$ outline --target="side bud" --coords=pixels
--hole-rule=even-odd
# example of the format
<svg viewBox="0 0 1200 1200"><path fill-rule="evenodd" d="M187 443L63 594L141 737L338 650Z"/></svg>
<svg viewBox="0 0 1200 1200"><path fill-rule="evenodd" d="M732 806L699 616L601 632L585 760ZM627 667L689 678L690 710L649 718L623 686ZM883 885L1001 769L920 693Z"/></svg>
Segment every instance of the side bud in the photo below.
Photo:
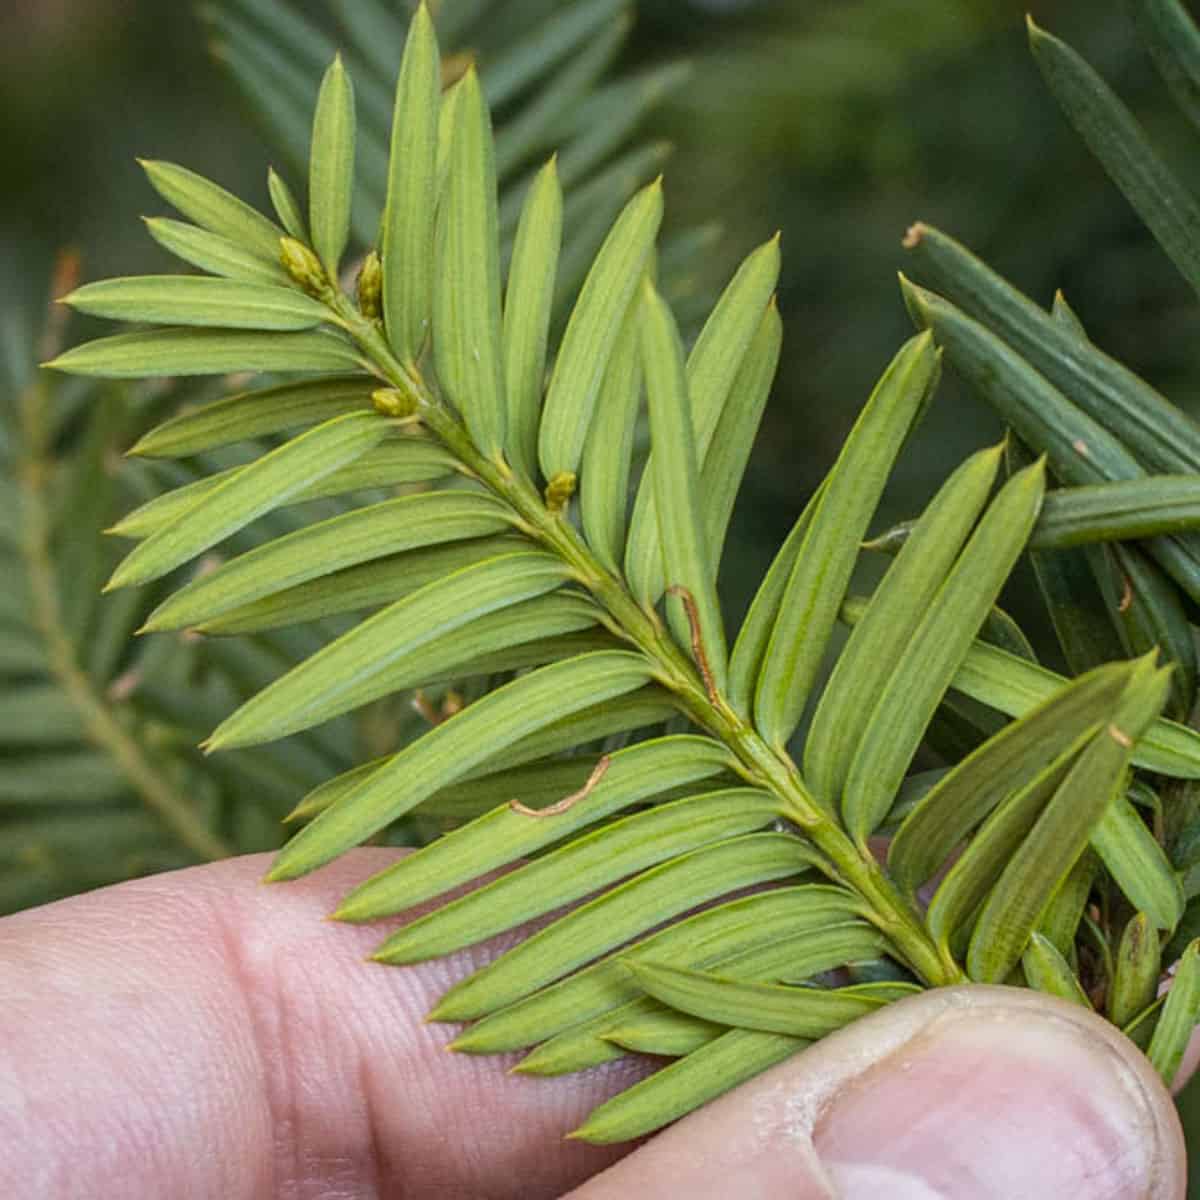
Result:
<svg viewBox="0 0 1200 1200"><path fill-rule="evenodd" d="M323 267L313 251L297 239L284 236L281 240L281 249L280 260L285 270L293 281L307 293L317 298L324 298L329 290Z"/></svg>
<svg viewBox="0 0 1200 1200"><path fill-rule="evenodd" d="M382 315L383 272L381 258L377 251L372 250L366 257L359 274L357 284L357 294L359 309L363 316L370 320L379 320Z"/></svg>
<svg viewBox="0 0 1200 1200"><path fill-rule="evenodd" d="M548 482L545 492L546 503L551 512L559 515L565 511L576 490L577 480L576 474L572 472L559 472Z"/></svg>
<svg viewBox="0 0 1200 1200"><path fill-rule="evenodd" d="M376 390L372 395L372 400L376 411L387 417L401 419L410 419L417 415L417 403L413 397L396 389L385 388Z"/></svg>

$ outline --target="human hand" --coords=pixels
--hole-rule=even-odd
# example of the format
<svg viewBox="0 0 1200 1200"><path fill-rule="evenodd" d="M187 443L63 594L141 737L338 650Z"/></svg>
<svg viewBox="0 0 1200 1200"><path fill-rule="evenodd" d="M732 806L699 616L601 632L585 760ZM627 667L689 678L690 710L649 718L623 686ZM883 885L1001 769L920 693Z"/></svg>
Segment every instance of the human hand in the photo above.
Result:
<svg viewBox="0 0 1200 1200"><path fill-rule="evenodd" d="M1115 1029L1083 1010L1024 990L979 987L939 991L887 1007L736 1090L637 1149L588 1147L560 1136L642 1069L632 1059L579 1076L547 1081L510 1076L505 1059L444 1054L451 1030L421 1022L442 990L512 940L503 938L451 959L401 970L362 965L379 932L321 921L347 888L378 869L395 851L363 849L301 883L263 889L264 858L246 858L126 884L0 920L0 1196L17 1200L274 1199L535 1200L567 1194L574 1200L788 1196L790 1200L1057 1198L1182 1200L1185 1192L1183 1139L1171 1100L1144 1058Z"/></svg>

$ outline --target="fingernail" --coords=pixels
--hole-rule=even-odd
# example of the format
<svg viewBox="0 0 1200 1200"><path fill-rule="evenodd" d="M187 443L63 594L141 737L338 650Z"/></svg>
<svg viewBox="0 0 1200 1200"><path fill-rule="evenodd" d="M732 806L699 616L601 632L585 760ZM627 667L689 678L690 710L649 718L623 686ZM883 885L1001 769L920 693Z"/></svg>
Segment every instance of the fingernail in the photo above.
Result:
<svg viewBox="0 0 1200 1200"><path fill-rule="evenodd" d="M846 1081L825 1107L813 1130L814 1149L840 1196L848 1200L1017 1200L1022 1197L1076 1196L1133 1198L1154 1196L1162 1171L1161 1122L1144 1077L1109 1037L1099 1037L1088 1025L1052 1012L1016 1012L983 1008L944 1015L880 1061Z"/></svg>

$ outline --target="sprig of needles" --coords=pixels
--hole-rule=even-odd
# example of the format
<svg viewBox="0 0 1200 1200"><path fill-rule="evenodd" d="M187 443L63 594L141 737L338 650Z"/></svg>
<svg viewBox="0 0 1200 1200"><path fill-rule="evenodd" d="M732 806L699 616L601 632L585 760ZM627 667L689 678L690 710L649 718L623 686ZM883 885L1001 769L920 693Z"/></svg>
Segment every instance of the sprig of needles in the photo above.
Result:
<svg viewBox="0 0 1200 1200"><path fill-rule="evenodd" d="M295 880L418 812L456 812L462 825L359 885L334 913L348 922L389 918L501 867L515 868L388 935L374 957L395 965L439 957L574 903L578 905L445 993L431 1019L471 1023L454 1045L471 1054L530 1048L520 1070L551 1075L646 1051L675 1061L595 1112L577 1135L608 1142L648 1132L856 1017L919 989L969 981L1023 983L1108 1012L1170 1077L1197 1011L1196 948L1187 948L1165 1002L1155 987L1193 887L1177 849L1192 833L1200 735L1159 715L1168 701L1185 717L1194 698L1194 487L1200 430L1084 338L1066 309L1044 314L945 236L917 225L907 241L964 305L905 283L918 332L887 366L834 464L768 570L736 637L723 621L716 585L729 519L780 354L778 238L748 255L689 346L655 279L664 189L657 179L624 204L556 320L570 214L555 157L530 176L514 220L497 199L504 162L476 66L443 62L430 13L421 5L407 34L395 92L381 221L363 224L358 174L361 99L340 56L324 74L310 128L307 212L279 174L271 177L274 218L174 164L145 163L152 186L191 223L156 227L203 276L109 280L76 289L67 302L88 314L162 325L98 340L57 357L56 369L105 377L271 372L288 378L175 417L137 442L137 454L169 457L300 429L245 465L148 503L118 529L138 541L108 586L158 581L283 505L389 485L403 490L267 542L186 583L150 615L148 628L224 635L367 613L222 721L205 745L214 751L254 745L313 728L388 693L452 679L488 679L481 695L396 751L319 785L292 814L306 822L279 853L268 879ZM847 595L863 542L894 464L938 387L943 352L1001 410L1014 435L962 463L915 522L885 539L896 556L873 597ZM1098 544L1119 564L1131 596L1104 597L1102 615L1130 620L1063 635L1073 679L1042 668L996 601L1017 559L1032 546L1050 597L1078 544ZM1036 48L1067 107L1107 102L1065 53L1035 33ZM961 746L922 795L908 795L913 758L949 728ZM635 424L644 398L651 448L631 501ZM827 681L821 679L839 618L853 630ZM354 290L341 281L354 229L364 244Z"/></svg>

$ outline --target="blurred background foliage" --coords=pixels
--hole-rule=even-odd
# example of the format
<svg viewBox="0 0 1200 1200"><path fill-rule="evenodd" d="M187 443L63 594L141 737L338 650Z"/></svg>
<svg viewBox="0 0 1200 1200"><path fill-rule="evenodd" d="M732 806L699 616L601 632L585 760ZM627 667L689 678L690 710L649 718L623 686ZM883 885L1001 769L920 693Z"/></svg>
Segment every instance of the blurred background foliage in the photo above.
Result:
<svg viewBox="0 0 1200 1200"><path fill-rule="evenodd" d="M690 58L695 71L653 123L676 147L667 171L669 209L678 227L719 221L720 229L697 260L696 291L725 276L739 257L776 228L784 231L785 265L779 298L786 331L783 365L730 538L726 601L735 618L838 447L880 370L910 328L894 283L903 231L913 219L928 219L963 240L1030 295L1047 304L1060 286L1099 344L1149 379L1183 408L1196 413L1200 350L1186 287L1057 111L1027 51L1022 4L1010 0L639 0L639 20L626 54L632 62ZM190 5L148 0L12 0L0 8L0 148L6 168L0 206L0 311L26 310L46 286L46 265L61 246L78 248L85 277L174 269L143 232L137 213L159 211L134 157L168 157L264 204L263 163L278 160L209 54L203 25ZM1187 130L1135 38L1122 0L1041 0L1032 6L1038 23L1068 40L1096 66L1136 112L1176 171L1199 185L1200 164L1186 155ZM1000 432L992 416L950 377L894 480L879 526L916 512L953 463ZM1049 647L1032 591L1016 582L1007 602L1042 650ZM292 0L296 7L319 14L327 0Z"/></svg>

